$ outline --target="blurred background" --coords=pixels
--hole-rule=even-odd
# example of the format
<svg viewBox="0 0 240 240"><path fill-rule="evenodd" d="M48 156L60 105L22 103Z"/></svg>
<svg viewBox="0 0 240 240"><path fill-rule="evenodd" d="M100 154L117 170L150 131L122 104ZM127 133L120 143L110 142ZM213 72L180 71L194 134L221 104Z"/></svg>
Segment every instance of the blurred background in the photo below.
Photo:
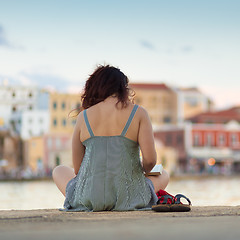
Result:
<svg viewBox="0 0 240 240"><path fill-rule="evenodd" d="M25 0L0 1L0 193L1 209L28 209L61 207L64 199L51 180L51 172L54 167L60 164L71 166L71 137L76 119L68 113L72 110L81 108L81 94L85 81L98 64L110 64L119 68L130 78L130 86L136 93L135 102L146 108L152 121L158 160L172 176L171 181L166 190L173 194L184 193L191 199L194 205L240 205L239 181L240 177L240 73L239 69L240 55L240 17L239 12L240 2L236 0L181 1L143 0L118 1L46 0L39 1Z"/></svg>

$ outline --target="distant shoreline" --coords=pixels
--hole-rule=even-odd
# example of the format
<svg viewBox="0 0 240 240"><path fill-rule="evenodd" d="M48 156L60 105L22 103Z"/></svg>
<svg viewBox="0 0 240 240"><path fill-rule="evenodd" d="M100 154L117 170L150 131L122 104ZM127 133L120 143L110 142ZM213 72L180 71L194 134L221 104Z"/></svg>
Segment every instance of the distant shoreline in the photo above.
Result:
<svg viewBox="0 0 240 240"><path fill-rule="evenodd" d="M205 179L226 179L239 178L240 180L240 175L236 174L232 175L191 175L187 174L189 175L184 175L172 176L170 177L170 181L184 180L188 180ZM44 177L42 178L34 178L24 179L26 178L18 179L0 179L0 183L3 182L28 182L45 181L53 181L52 178L53 177Z"/></svg>

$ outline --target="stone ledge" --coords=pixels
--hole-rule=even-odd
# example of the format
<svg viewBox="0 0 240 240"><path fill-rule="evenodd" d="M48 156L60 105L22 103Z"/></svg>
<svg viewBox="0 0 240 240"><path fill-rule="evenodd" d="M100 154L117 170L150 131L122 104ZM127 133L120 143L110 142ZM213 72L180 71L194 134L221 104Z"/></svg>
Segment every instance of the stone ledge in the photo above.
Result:
<svg viewBox="0 0 240 240"><path fill-rule="evenodd" d="M28 210L0 210L0 222L6 221L19 220L28 220L34 221L34 219L38 220L60 221L70 221L83 220L87 221L96 220L94 221L103 220L131 219L145 218L146 219L150 218L169 217L205 217L228 216L240 216L240 206L209 206L195 207L193 206L191 212L172 212L160 213L152 211L140 211L118 212L113 212L109 211L103 212L63 212L56 209L50 209Z"/></svg>
<svg viewBox="0 0 240 240"><path fill-rule="evenodd" d="M231 206L216 206L212 207L209 206L205 207L192 207L192 211L186 212L157 213L152 211L106 212L62 212L57 209L23 210L4 210L0 211L0 240L10 240L14 239L23 240L41 240L45 239L62 240L80 239L89 240L120 240L124 239L133 240L159 239L170 240L186 240L190 239L199 240L205 239L218 240L223 239L234 240L239 239L240 233L239 223L240 217L240 206L233 207Z"/></svg>

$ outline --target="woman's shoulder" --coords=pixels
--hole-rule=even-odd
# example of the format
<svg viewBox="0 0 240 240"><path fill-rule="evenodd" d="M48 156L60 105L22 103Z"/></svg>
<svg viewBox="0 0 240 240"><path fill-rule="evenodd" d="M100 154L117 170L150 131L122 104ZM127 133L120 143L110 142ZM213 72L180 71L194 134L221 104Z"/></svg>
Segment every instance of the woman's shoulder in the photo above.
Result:
<svg viewBox="0 0 240 240"><path fill-rule="evenodd" d="M143 117L147 117L148 115L148 113L146 109L142 106L138 105L138 112L139 116Z"/></svg>
<svg viewBox="0 0 240 240"><path fill-rule="evenodd" d="M84 110L80 112L77 117L76 121L76 125L77 125L81 124L84 120L84 112L83 114L84 111Z"/></svg>

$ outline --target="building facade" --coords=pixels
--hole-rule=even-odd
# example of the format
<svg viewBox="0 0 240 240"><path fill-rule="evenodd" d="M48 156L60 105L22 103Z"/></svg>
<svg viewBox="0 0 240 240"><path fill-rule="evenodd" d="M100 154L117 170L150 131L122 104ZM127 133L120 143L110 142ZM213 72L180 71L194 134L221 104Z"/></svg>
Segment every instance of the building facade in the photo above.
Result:
<svg viewBox="0 0 240 240"><path fill-rule="evenodd" d="M153 125L154 126L158 126L166 124L177 124L177 96L175 92L171 88L164 84L158 84L138 83L134 83L129 86L135 91L136 95L134 99L136 104L143 106L147 110Z"/></svg>
<svg viewBox="0 0 240 240"><path fill-rule="evenodd" d="M174 150L175 159L174 161L170 160L172 162L171 167L171 172L175 174L182 173L186 172L188 162L187 161L187 153L185 145L186 139L185 132L185 128L182 126L177 126L172 125L168 126L164 126L154 132L154 136L157 141L161 141L163 147L161 148L166 148ZM169 160L170 159L166 156L164 161L168 162Z"/></svg>
<svg viewBox="0 0 240 240"><path fill-rule="evenodd" d="M76 117L77 113L80 109L81 105L80 96L79 94L73 94L55 93L51 93L50 96L49 106L50 116L50 133L65 133L72 134L72 132L76 122Z"/></svg>
<svg viewBox="0 0 240 240"><path fill-rule="evenodd" d="M70 134L64 134L58 133L60 134L51 134L45 135L43 139L44 149L43 165L46 173L50 174L53 168L61 164L72 167L72 158L71 145L72 147L71 141L72 139Z"/></svg>
<svg viewBox="0 0 240 240"><path fill-rule="evenodd" d="M29 167L32 175L33 177L44 176L46 175L43 163L44 161L44 141L42 136L38 136L40 137L32 137L24 141L24 166L25 168Z"/></svg>
<svg viewBox="0 0 240 240"><path fill-rule="evenodd" d="M32 86L11 86L6 84L4 85L0 85L0 126L9 126L11 121L11 117L14 113L18 112L22 112L27 110L30 111L38 109L43 109L47 110L48 109L49 95L47 91Z"/></svg>
<svg viewBox="0 0 240 240"><path fill-rule="evenodd" d="M235 107L220 111L202 113L188 119L188 121L186 124L187 128L187 132L189 136L189 142L185 144L188 151L188 156L190 165L197 165L200 161L202 167L206 166L210 170L217 173L224 173L228 174L240 172L240 106Z"/></svg>
<svg viewBox="0 0 240 240"><path fill-rule="evenodd" d="M50 124L50 115L48 110L24 110L26 111L16 112L12 114L11 121L12 128L18 133L23 140L26 140L32 138L30 137L42 136L47 133L49 132Z"/></svg>
<svg viewBox="0 0 240 240"><path fill-rule="evenodd" d="M177 95L177 105L178 105L177 109L177 113L178 123L183 123L184 120L188 118L192 117L200 113L201 113L209 111L213 111L213 109L214 105L212 100L202 93L199 89L195 88L178 88L174 89Z"/></svg>
<svg viewBox="0 0 240 240"><path fill-rule="evenodd" d="M23 152L23 145L21 139L17 136L12 134L11 131L7 130L1 130L0 128L0 178L7 177L12 177L10 176L16 177L17 171L19 169L23 166L22 158Z"/></svg>

